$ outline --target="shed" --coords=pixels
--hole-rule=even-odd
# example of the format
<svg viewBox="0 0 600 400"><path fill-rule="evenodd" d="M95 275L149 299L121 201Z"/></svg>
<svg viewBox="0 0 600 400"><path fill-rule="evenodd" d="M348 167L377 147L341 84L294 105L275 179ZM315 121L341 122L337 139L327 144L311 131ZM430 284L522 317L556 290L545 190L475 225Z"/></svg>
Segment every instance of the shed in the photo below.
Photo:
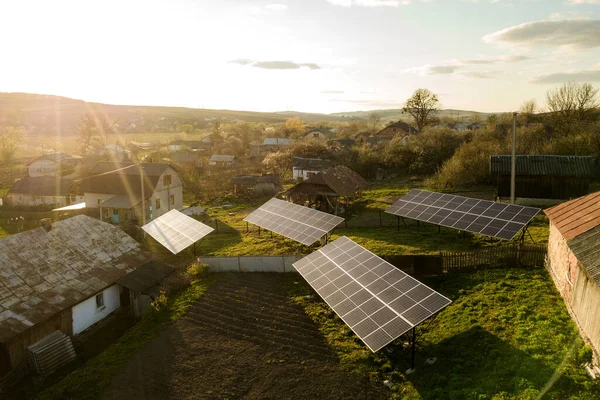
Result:
<svg viewBox="0 0 600 400"><path fill-rule="evenodd" d="M293 157L292 161L293 175L293 179L300 179L305 180L318 173L326 169L328 165L327 161L317 158L309 158Z"/></svg>
<svg viewBox="0 0 600 400"><path fill-rule="evenodd" d="M215 154L210 157L209 161L209 165L213 166L224 167L230 167L234 165L236 159L236 155L221 155Z"/></svg>
<svg viewBox="0 0 600 400"><path fill-rule="evenodd" d="M0 328L0 377L14 369L20 369L26 362L27 348L57 330L69 336L78 334L109 315L126 302L129 292L121 287L116 281L150 261L150 255L142 251L139 244L119 228L84 215L80 215L51 224L48 219L42 227L4 238L0 240Z"/></svg>
<svg viewBox="0 0 600 400"><path fill-rule="evenodd" d="M595 173L595 158L590 156L537 155L516 155L516 164L515 195L520 198L547 199L559 199L566 200L585 195L589 192L589 180ZM491 155L490 160L490 173L497 179L498 197L503 198L510 198L511 164L512 155Z"/></svg>
<svg viewBox="0 0 600 400"><path fill-rule="evenodd" d="M251 193L257 195L263 195L267 194L272 195L277 193L283 189L280 182L276 175L272 174L263 174L261 175L237 175L230 182L233 187L234 194L247 193Z"/></svg>
<svg viewBox="0 0 600 400"><path fill-rule="evenodd" d="M77 193L72 180L67 179L55 176L43 176L33 177L27 176L17 181L11 188L7 200L10 205L36 206L47 205L65 206L73 203L77 203L83 201L83 196Z"/></svg>
<svg viewBox="0 0 600 400"><path fill-rule="evenodd" d="M550 221L550 231L548 245L548 269L557 288L563 297L571 317L575 321L584 340L591 345L594 351L596 364L599 364L600 356L600 191L544 210Z"/></svg>
<svg viewBox="0 0 600 400"><path fill-rule="evenodd" d="M284 195L294 202L302 201L310 205L314 205L317 209L325 211L333 211L336 215L344 211L340 209L340 198L346 207L352 202L361 195L363 189L367 188L368 182L358 174L346 166L339 165L327 169L292 187Z"/></svg>

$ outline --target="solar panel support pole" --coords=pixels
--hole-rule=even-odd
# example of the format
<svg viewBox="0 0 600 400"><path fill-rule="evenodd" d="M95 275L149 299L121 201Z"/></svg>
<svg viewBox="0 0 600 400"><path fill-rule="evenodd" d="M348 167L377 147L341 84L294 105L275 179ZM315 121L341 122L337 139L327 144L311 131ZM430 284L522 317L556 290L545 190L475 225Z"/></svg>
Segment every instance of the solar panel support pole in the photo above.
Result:
<svg viewBox="0 0 600 400"><path fill-rule="evenodd" d="M414 369L415 367L415 352L416 334L416 329L414 326L412 329L412 354L411 365L411 369Z"/></svg>
<svg viewBox="0 0 600 400"><path fill-rule="evenodd" d="M510 194L511 198L510 200L511 204L515 204L515 191L516 169L516 124L517 112L513 112L513 119L512 142L512 146L511 169L511 190Z"/></svg>

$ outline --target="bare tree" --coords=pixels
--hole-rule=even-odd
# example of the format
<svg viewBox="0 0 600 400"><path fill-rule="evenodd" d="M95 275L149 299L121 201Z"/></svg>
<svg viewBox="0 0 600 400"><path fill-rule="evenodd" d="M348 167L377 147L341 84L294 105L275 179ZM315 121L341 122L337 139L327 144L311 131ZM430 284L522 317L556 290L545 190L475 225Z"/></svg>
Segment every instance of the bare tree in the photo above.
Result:
<svg viewBox="0 0 600 400"><path fill-rule="evenodd" d="M82 153L86 154L89 149L92 140L94 136L98 133L95 122L94 117L91 113L86 113L88 114L83 115L80 121L78 128L79 137L78 140L80 144Z"/></svg>
<svg viewBox="0 0 600 400"><path fill-rule="evenodd" d="M531 99L526 101L520 106L519 111L519 115L522 122L526 123L531 122L532 117L536 112L538 107L536 102L535 99Z"/></svg>
<svg viewBox="0 0 600 400"><path fill-rule="evenodd" d="M419 131L432 122L436 113L440 108L438 96L427 89L417 89L413 94L406 102L403 112L405 112L412 116L416 124Z"/></svg>
<svg viewBox="0 0 600 400"><path fill-rule="evenodd" d="M592 120L600 106L600 102L597 97L598 90L588 83L567 82L560 86L547 92L546 99L546 104L549 122L552 124L558 134L563 136L567 136L576 129L576 125L581 122Z"/></svg>
<svg viewBox="0 0 600 400"><path fill-rule="evenodd" d="M2 160L6 163L9 163L13 158L16 151L18 147L25 139L27 135L25 128L21 127L8 126L0 129L0 155L2 156Z"/></svg>
<svg viewBox="0 0 600 400"><path fill-rule="evenodd" d="M373 112L368 115L368 125L371 132L374 133L378 131L380 127L381 123L381 117L378 113L374 112Z"/></svg>

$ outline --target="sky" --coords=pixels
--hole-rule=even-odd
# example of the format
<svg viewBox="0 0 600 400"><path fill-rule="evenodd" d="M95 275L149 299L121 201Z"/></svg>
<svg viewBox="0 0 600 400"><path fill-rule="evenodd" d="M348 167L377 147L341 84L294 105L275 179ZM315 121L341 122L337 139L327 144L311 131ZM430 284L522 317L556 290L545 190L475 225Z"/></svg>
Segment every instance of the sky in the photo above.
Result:
<svg viewBox="0 0 600 400"><path fill-rule="evenodd" d="M0 0L0 92L22 92L51 94L110 104L181 106L199 108L269 111L291 110L326 113L360 110L400 108L416 88L427 88L439 95L442 107L487 112L515 111L525 100L534 99L542 106L547 91L566 81L589 82L600 88L600 0L171 0Z"/></svg>

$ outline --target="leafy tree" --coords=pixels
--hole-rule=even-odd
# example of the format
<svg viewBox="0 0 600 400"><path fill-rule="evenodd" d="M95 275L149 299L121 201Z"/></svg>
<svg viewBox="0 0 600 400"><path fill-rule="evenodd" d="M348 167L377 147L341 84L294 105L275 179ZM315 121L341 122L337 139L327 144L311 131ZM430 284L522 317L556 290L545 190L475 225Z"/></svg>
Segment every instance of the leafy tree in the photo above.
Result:
<svg viewBox="0 0 600 400"><path fill-rule="evenodd" d="M8 126L0 129L0 154L4 163L8 163L12 160L17 149L22 142L26 139L27 133L24 127Z"/></svg>
<svg viewBox="0 0 600 400"><path fill-rule="evenodd" d="M184 133L188 133L193 132L194 128L195 127L191 124L179 124L177 128L178 131Z"/></svg>
<svg viewBox="0 0 600 400"><path fill-rule="evenodd" d="M286 120L285 125L286 134L290 137L297 138L301 137L304 132L305 126L301 119L297 117L293 117Z"/></svg>
<svg viewBox="0 0 600 400"><path fill-rule="evenodd" d="M439 100L438 96L427 89L417 89L413 94L406 102L403 112L405 112L412 116L419 131L420 131L425 127L433 122L436 113L440 108Z"/></svg>
<svg viewBox="0 0 600 400"><path fill-rule="evenodd" d="M572 133L580 129L580 123L592 121L597 118L597 110L600 106L600 102L598 99L598 90L588 83L583 83L569 82L547 92L546 99L546 110L548 113L547 117L550 123L554 128L556 133L561 136L567 137Z"/></svg>
<svg viewBox="0 0 600 400"><path fill-rule="evenodd" d="M212 142L213 146L218 146L222 143L224 139L222 135L221 134L221 127L220 120L219 122L218 120L213 123L211 136L209 136Z"/></svg>

